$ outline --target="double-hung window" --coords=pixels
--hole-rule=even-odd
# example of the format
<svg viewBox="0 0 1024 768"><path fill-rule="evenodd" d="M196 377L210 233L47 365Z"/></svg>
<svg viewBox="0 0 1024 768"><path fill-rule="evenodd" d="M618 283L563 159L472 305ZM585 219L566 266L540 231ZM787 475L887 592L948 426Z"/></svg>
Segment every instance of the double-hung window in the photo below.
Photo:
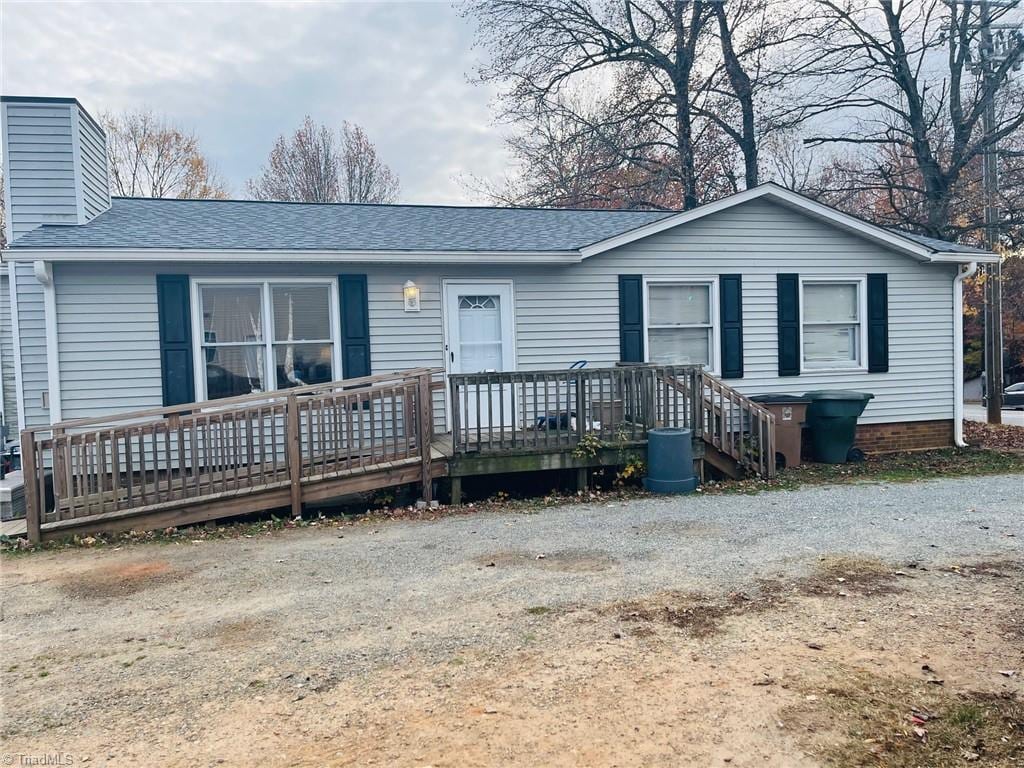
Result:
<svg viewBox="0 0 1024 768"><path fill-rule="evenodd" d="M681 365L702 365L710 369L715 367L715 300L714 282L708 281L647 282L647 339L648 361L655 363Z"/></svg>
<svg viewBox="0 0 1024 768"><path fill-rule="evenodd" d="M862 303L864 295L863 281L858 279L844 280L827 280L807 279L802 282L802 363L805 370L860 368L864 365L863 312Z"/></svg>
<svg viewBox="0 0 1024 768"><path fill-rule="evenodd" d="M213 399L326 382L339 378L335 338L337 297L334 280L311 280L251 281L197 281L194 292L198 315L197 328L201 329L199 348L202 363L197 369L201 399Z"/></svg>

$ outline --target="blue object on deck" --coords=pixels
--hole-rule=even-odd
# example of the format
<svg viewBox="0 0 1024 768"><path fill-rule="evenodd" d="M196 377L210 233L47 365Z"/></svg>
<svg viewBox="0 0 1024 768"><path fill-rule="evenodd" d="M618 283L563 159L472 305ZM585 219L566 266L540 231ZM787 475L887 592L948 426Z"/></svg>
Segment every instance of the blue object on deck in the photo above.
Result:
<svg viewBox="0 0 1024 768"><path fill-rule="evenodd" d="M683 428L656 428L648 431L648 454L647 458L648 472L643 481L644 486L647 490L657 493L689 493L696 489L698 481L694 473L694 467L692 447L692 430Z"/></svg>

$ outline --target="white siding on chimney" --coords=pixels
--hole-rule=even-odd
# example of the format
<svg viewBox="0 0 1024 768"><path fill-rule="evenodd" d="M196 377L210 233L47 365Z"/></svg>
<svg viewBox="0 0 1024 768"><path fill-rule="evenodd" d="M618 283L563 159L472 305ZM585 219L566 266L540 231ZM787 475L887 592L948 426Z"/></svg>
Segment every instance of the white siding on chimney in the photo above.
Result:
<svg viewBox="0 0 1024 768"><path fill-rule="evenodd" d="M9 102L0 105L4 126L4 152L8 194L7 205L13 239L44 223L67 224L79 223L75 177L72 109L77 107L69 103L31 103Z"/></svg>

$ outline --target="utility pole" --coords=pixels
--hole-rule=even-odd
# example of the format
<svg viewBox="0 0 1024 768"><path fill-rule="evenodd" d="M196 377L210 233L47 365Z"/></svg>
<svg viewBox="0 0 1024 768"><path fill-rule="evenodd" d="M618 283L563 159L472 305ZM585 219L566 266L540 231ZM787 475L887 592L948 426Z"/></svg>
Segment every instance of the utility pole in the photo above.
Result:
<svg viewBox="0 0 1024 768"><path fill-rule="evenodd" d="M977 63L972 65L971 70L981 81L983 99L982 126L984 139L990 139L997 130L996 92L1001 85L999 78L1007 76L1003 66L1011 56L1015 59L1011 69L1018 70L1024 62L1020 55L1024 47L1024 33L1019 22L996 21L993 17L993 8L1004 12L1019 8L1023 0L977 0L978 23L969 26L979 33ZM983 313L984 325L984 380L987 404L987 421L993 424L1002 424L1003 386L1002 273L1001 262L984 267ZM987 249L995 253L1000 241L1000 216L998 206L998 143L986 143L983 159L983 185L985 208L984 229ZM970 14L976 0L943 0L949 6L963 6Z"/></svg>
<svg viewBox="0 0 1024 768"><path fill-rule="evenodd" d="M992 424L1002 424L1003 386L1003 353L1001 263L986 265L983 299L985 379L987 398L987 421ZM980 0L980 48L979 55L984 98L983 129L986 138L995 132L996 118L994 70L996 63L993 37L990 0ZM994 252L999 240L998 181L998 146L989 144L983 158L983 183L985 202L985 228L987 249Z"/></svg>

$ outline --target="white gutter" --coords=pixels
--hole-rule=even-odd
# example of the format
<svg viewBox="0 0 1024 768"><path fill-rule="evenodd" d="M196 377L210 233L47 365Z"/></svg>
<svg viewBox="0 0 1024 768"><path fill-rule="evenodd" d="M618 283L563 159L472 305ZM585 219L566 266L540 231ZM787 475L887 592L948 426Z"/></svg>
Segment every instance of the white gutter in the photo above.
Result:
<svg viewBox="0 0 1024 768"><path fill-rule="evenodd" d="M933 253L928 260L937 263L954 263L963 264L970 260L979 264L984 263L997 263L1001 260L998 254L987 252L969 253L947 252Z"/></svg>
<svg viewBox="0 0 1024 768"><path fill-rule="evenodd" d="M953 356L954 360L954 443L956 447L962 448L967 447L963 437L963 420L964 416L963 389L963 281L975 275L978 269L978 262L972 261L963 268L958 269L958 273L953 282L954 344Z"/></svg>
<svg viewBox="0 0 1024 768"><path fill-rule="evenodd" d="M199 249L108 249L86 248L11 248L0 254L4 262L65 262L175 262L284 263L418 264L429 263L474 265L479 264L577 264L583 259L579 251L399 251Z"/></svg>

